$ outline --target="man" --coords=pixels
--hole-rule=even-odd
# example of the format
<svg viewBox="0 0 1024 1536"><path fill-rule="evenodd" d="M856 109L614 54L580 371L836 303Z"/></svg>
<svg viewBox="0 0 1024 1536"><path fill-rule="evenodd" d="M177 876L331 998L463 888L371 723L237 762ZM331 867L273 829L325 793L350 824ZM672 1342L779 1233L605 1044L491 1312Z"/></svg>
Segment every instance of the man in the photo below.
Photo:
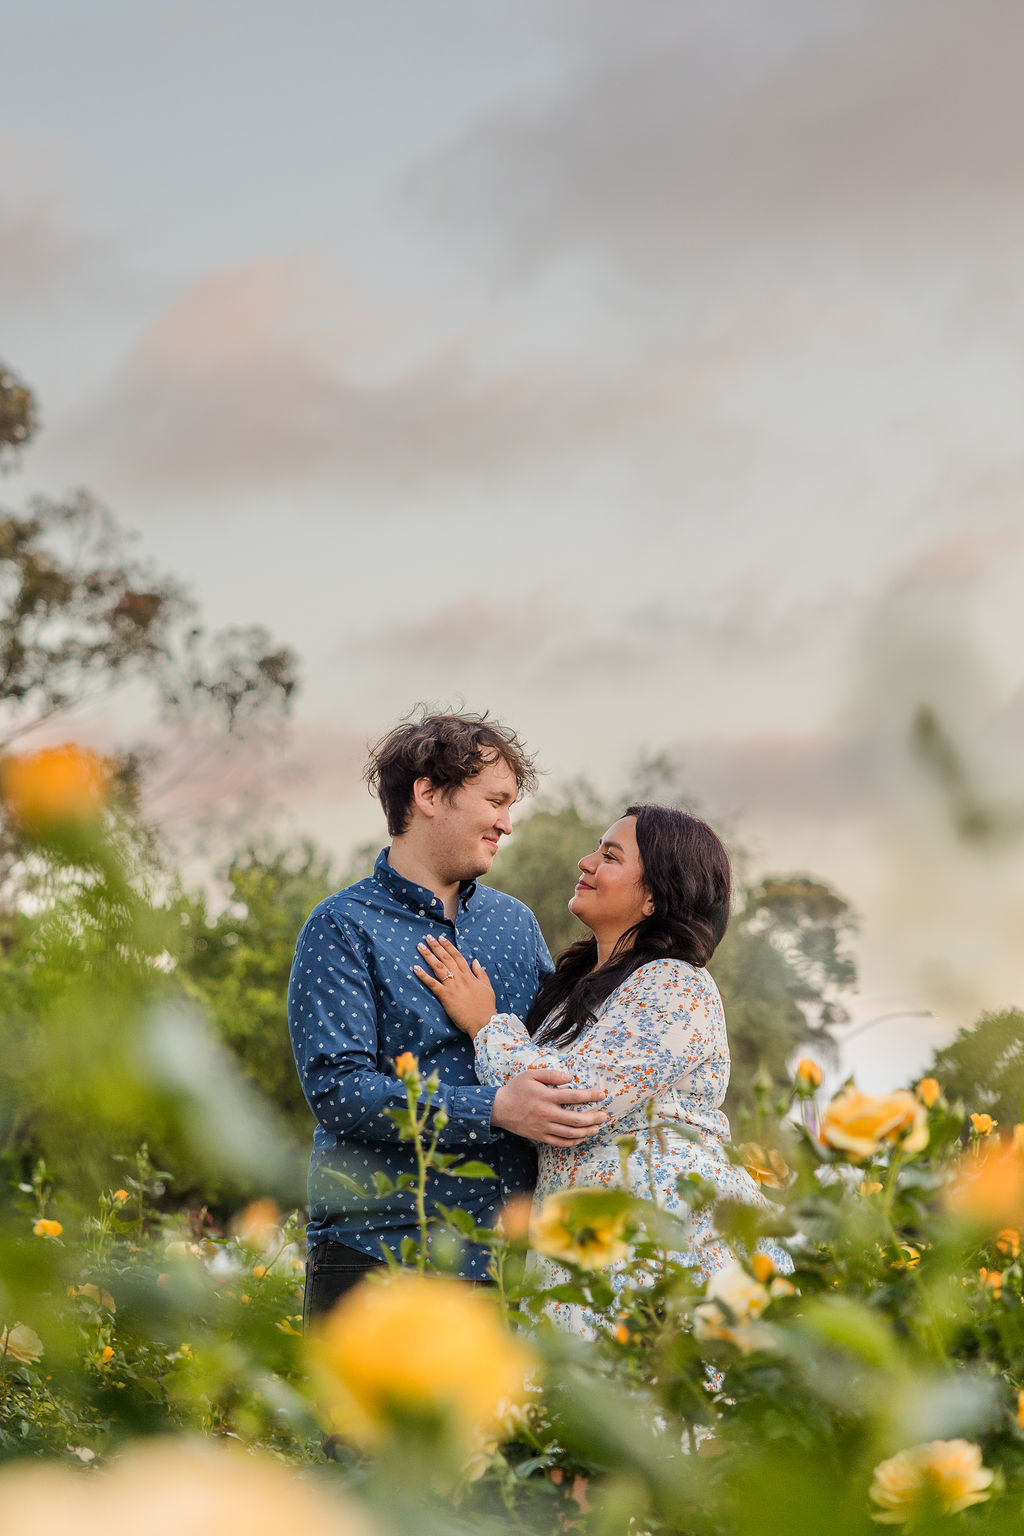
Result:
<svg viewBox="0 0 1024 1536"><path fill-rule="evenodd" d="M299 935L289 989L289 1026L300 1082L317 1121L310 1169L306 1320L323 1312L368 1269L384 1261L382 1247L399 1257L403 1238L416 1232L414 1196L409 1190L382 1197L354 1195L333 1169L370 1191L375 1170L392 1179L415 1170L415 1154L386 1111L406 1105L406 1091L395 1075L394 1058L409 1050L418 1058L422 1079L436 1071L441 1086L433 1101L448 1114L438 1148L489 1164L499 1177L489 1180L431 1175L430 1201L468 1210L480 1226L492 1225L499 1203L533 1183L531 1140L563 1145L592 1133L606 1119L602 1111L573 1108L600 1097L591 1090L566 1090L569 1074L553 1070L524 1072L499 1089L482 1087L475 1078L473 1044L451 1025L439 1002L412 973L427 934L446 935L469 959L478 958L494 984L498 1011L525 1015L551 962L536 920L523 903L475 882L489 870L501 838L511 833L510 810L523 790L535 787L534 767L514 733L484 716L428 715L392 730L373 750L365 776L381 800L392 842L379 856L372 876L327 898L314 909ZM471 1246L465 1253L463 1274L482 1279L487 1253Z"/></svg>

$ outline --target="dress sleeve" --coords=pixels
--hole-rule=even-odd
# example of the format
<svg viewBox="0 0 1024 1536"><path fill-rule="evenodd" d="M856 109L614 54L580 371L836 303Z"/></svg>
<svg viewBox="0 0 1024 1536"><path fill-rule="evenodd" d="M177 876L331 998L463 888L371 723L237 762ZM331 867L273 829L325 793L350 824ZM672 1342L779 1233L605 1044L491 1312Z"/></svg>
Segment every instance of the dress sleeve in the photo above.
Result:
<svg viewBox="0 0 1024 1536"><path fill-rule="evenodd" d="M482 1084L497 1088L525 1070L542 1067L564 1068L564 1058L557 1048L539 1046L533 1042L522 1021L513 1014L495 1014L474 1039L477 1077Z"/></svg>
<svg viewBox="0 0 1024 1536"><path fill-rule="evenodd" d="M610 998L596 1021L578 1038L563 1048L535 1045L518 1019L498 1014L476 1036L477 1070L482 1082L500 1084L522 1071L542 1066L560 1067L586 1087L599 1078L609 1099L600 1106L618 1120L672 1085L699 1073L703 1094L720 1104L728 1085L729 1063L724 1014L717 989L706 972L672 959L642 965Z"/></svg>

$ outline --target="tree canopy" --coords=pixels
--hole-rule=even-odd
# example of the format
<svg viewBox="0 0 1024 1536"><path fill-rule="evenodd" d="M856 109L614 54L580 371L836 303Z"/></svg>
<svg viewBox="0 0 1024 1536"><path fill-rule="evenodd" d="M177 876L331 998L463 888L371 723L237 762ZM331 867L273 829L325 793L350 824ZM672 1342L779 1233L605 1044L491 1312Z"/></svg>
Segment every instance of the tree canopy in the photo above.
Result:
<svg viewBox="0 0 1024 1536"><path fill-rule="evenodd" d="M1005 1126L1024 1120L1024 1012L1014 1007L999 1011L983 1013L973 1025L961 1029L950 1044L936 1052L929 1071L940 1083L949 1098L962 1100L969 1110L988 1113Z"/></svg>

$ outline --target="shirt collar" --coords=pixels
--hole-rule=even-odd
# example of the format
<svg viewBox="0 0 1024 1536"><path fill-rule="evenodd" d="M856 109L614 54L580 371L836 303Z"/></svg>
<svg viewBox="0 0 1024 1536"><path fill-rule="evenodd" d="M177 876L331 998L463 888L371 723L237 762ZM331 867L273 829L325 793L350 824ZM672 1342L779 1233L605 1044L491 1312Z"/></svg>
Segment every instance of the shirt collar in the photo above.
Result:
<svg viewBox="0 0 1024 1536"><path fill-rule="evenodd" d="M389 847L385 847L378 855L374 871L375 878L402 904L424 915L435 909L442 909L442 904L434 892L408 879L397 872L388 862ZM461 882L459 889L459 906L464 912L478 887L475 879Z"/></svg>

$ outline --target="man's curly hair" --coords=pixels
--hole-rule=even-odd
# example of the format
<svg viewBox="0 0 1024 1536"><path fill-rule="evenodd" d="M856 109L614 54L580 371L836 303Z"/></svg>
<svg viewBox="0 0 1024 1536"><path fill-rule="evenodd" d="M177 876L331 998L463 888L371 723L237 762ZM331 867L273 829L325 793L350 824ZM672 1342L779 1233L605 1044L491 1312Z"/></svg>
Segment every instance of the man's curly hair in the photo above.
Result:
<svg viewBox="0 0 1024 1536"><path fill-rule="evenodd" d="M421 705L415 716L390 731L372 747L365 771L366 782L382 803L390 836L401 835L409 825L413 802L413 787L417 779L426 777L450 799L459 788L496 760L504 761L514 775L519 792L531 793L536 788L537 776L533 759L514 731L485 714L430 713Z"/></svg>

